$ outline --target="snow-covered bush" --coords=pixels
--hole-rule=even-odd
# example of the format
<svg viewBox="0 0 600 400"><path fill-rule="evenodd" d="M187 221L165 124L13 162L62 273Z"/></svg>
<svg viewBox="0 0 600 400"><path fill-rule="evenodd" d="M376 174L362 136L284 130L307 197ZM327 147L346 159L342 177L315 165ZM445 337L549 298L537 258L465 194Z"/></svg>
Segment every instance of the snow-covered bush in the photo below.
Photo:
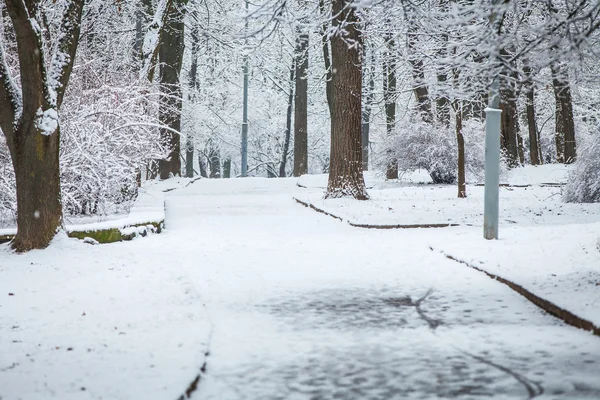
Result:
<svg viewBox="0 0 600 400"><path fill-rule="evenodd" d="M563 193L563 197L564 201L568 202L587 203L600 202L600 133L583 139L579 143L577 160L569 174L568 182Z"/></svg>
<svg viewBox="0 0 600 400"><path fill-rule="evenodd" d="M458 167L458 145L454 126L445 127L440 125L426 124L416 117L409 117L397 124L394 135L388 139L390 151L386 157L380 157L378 164L379 168L384 169L389 159L397 159L399 172L408 172L420 169L426 170L430 175L434 183L447 184L456 182ZM465 172L468 180L479 180L483 177L485 150L484 146L485 130L483 122L478 120L472 119L463 122L463 134L465 141Z"/></svg>

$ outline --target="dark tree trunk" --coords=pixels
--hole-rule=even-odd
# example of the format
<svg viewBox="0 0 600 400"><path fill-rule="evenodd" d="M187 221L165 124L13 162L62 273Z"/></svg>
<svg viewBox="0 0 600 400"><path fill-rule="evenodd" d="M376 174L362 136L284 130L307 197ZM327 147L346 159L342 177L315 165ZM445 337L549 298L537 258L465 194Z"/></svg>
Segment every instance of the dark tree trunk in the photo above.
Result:
<svg viewBox="0 0 600 400"><path fill-rule="evenodd" d="M192 101L196 96L196 91L198 88L198 81L197 77L198 73L198 61L200 46L200 27L197 21L196 9L194 7L193 14L192 12L194 18L191 18L193 25L191 32L191 63L189 73L189 87L190 91L189 100ZM193 164L194 156L194 150L193 129L192 127L186 135L186 172L185 177L192 178L194 174Z"/></svg>
<svg viewBox="0 0 600 400"><path fill-rule="evenodd" d="M230 178L231 176L231 160L232 159L228 158L223 162L223 177L226 178Z"/></svg>
<svg viewBox="0 0 600 400"><path fill-rule="evenodd" d="M161 128L161 134L162 138L169 148L169 154L167 158L159 161L160 179L167 179L171 176L181 176L181 162L180 158L181 150L180 138L181 126L182 96L180 81L180 73L183 59L184 47L184 24L185 0L174 0L167 9L166 24L162 33L159 51L161 93L159 112L159 121L169 129Z"/></svg>
<svg viewBox="0 0 600 400"><path fill-rule="evenodd" d="M431 102L427 85L425 83L424 61L418 56L418 39L417 28L413 22L415 17L411 8L414 6L409 6L406 10L408 22L407 42L408 60L411 67L414 89L413 89L422 120L426 123L432 123L433 119Z"/></svg>
<svg viewBox="0 0 600 400"><path fill-rule="evenodd" d="M502 111L502 124L501 122L502 133L501 137L502 145L508 160L508 165L511 167L515 167L519 164L518 143L518 115L515 94L511 88L506 88L501 91L501 102L500 107Z"/></svg>
<svg viewBox="0 0 600 400"><path fill-rule="evenodd" d="M288 104L286 116L286 129L284 135L284 141L279 169L279 177L287 177L286 168L289 150L291 131L292 118L294 95L294 80L296 65L296 61L294 58L292 61L292 65L290 69L289 85L288 100Z"/></svg>
<svg viewBox="0 0 600 400"><path fill-rule="evenodd" d="M296 45L295 78L295 105L294 124L294 167L293 174L297 177L308 173L308 148L307 123L308 77L308 58L309 36L307 32L299 33Z"/></svg>
<svg viewBox="0 0 600 400"><path fill-rule="evenodd" d="M539 136L535 114L534 91L534 84L532 80L532 72L526 60L524 63L523 70L525 77L526 111L528 128L529 138L529 144L530 160L532 165L541 165L543 161L539 140Z"/></svg>
<svg viewBox="0 0 600 400"><path fill-rule="evenodd" d="M331 144L329 177L326 198L337 198L345 196L350 196L360 200L368 199L365 186L362 167L361 134L361 107L362 85L361 47L362 39L358 26L358 19L355 8L351 7L351 0L332 0L332 11L334 32L330 40L331 46L333 77L333 102L331 126Z"/></svg>
<svg viewBox="0 0 600 400"><path fill-rule="evenodd" d="M456 118L456 131L458 150L458 198L467 198L466 188L465 165L465 145L463 133L463 126L462 122L463 118L462 113L462 107L460 103L461 102L457 102L455 120Z"/></svg>
<svg viewBox="0 0 600 400"><path fill-rule="evenodd" d="M368 78L369 80L367 92L365 97L365 101L363 107L361 134L361 140L363 164L363 171L367 171L369 167L369 151L370 123L373 100L374 95L375 83L374 77L375 75L375 59L374 52L371 50L371 59ZM366 60L366 50L363 54Z"/></svg>
<svg viewBox="0 0 600 400"><path fill-rule="evenodd" d="M211 149L209 153L210 173L209 178L221 178L221 172L220 167L221 169L220 156L219 151L216 149Z"/></svg>
<svg viewBox="0 0 600 400"><path fill-rule="evenodd" d="M563 162L567 164L575 162L576 156L576 151L575 132L572 99L567 68L565 64L551 66L552 73L556 107L555 116L555 132L558 162Z"/></svg>
<svg viewBox="0 0 600 400"><path fill-rule="evenodd" d="M198 161L200 172L200 176L204 178L208 178L208 175L206 167L206 163L204 160L204 156L203 154L199 154L198 157Z"/></svg>
<svg viewBox="0 0 600 400"><path fill-rule="evenodd" d="M0 45L0 127L5 136L15 172L17 195L17 235L11 246L18 251L46 247L62 225L62 213L59 160L60 131L58 114L71 73L78 45L83 1L72 1L68 3L59 33L57 50L61 56L60 63L55 61L46 66L40 31L34 30L30 17L39 15L40 1L28 1L6 0L7 10L12 21L17 42L21 82L20 90L14 83L7 68L4 50ZM49 80L49 75L55 79Z"/></svg>
<svg viewBox="0 0 600 400"><path fill-rule="evenodd" d="M395 70L396 66L394 54L395 43L392 35L388 33L384 37L386 45L383 62L383 70L384 76L383 89L384 103L386 119L386 132L388 137L392 136L395 128L396 110L396 89L397 83ZM398 179L398 163L391 150L388 150L388 160L386 170L386 179Z"/></svg>
<svg viewBox="0 0 600 400"><path fill-rule="evenodd" d="M330 115L330 119L333 118L333 89L332 66L332 62L330 44L330 40L328 36L328 26L327 22L330 17L327 15L331 15L326 8L325 0L319 0L319 8L324 22L321 24L321 44L326 75L326 96Z"/></svg>

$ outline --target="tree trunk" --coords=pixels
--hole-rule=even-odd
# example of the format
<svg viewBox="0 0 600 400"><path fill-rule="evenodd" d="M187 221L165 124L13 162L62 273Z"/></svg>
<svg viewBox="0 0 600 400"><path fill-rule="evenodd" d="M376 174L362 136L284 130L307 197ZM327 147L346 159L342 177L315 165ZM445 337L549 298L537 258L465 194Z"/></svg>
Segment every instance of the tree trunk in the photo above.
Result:
<svg viewBox="0 0 600 400"><path fill-rule="evenodd" d="M456 118L456 131L458 150L458 198L467 198L466 188L465 165L465 145L464 138L462 130L463 130L462 119L463 119L462 112L462 106L458 100L457 102L455 120Z"/></svg>
<svg viewBox="0 0 600 400"><path fill-rule="evenodd" d="M331 120L333 113L333 91L332 64L331 56L330 41L328 34L328 26L327 22L331 15L330 13L326 11L325 0L319 0L319 9L323 19L323 22L321 26L321 44L324 62L326 83L326 96Z"/></svg>
<svg viewBox="0 0 600 400"><path fill-rule="evenodd" d="M196 91L198 88L198 81L197 76L200 41L200 27L197 21L197 12L195 7L192 12L192 16L193 26L191 30L191 61L189 73L189 85L190 93L188 99L192 102L196 96ZM194 155L194 139L193 141L194 128L192 127L186 135L186 177L192 178L194 173L193 165Z"/></svg>
<svg viewBox="0 0 600 400"><path fill-rule="evenodd" d="M213 179L216 178L220 178L221 176L221 170L220 155L218 150L214 148L210 150L209 155L210 173L209 178Z"/></svg>
<svg viewBox="0 0 600 400"><path fill-rule="evenodd" d="M296 45L295 78L295 105L294 124L294 169L293 174L297 177L308 173L308 148L307 125L308 74L308 58L309 36L307 32L299 33Z"/></svg>
<svg viewBox="0 0 600 400"><path fill-rule="evenodd" d="M62 225L62 213L59 158L60 132L58 114L71 73L79 40L83 1L72 1L68 3L58 37L58 44L51 63L46 65L40 32L32 22L39 14L40 1L27 1L7 0L7 9L13 25L16 39L20 71L21 88L16 86L8 70L3 46L0 47L0 127L6 139L15 173L17 194L17 234L12 244L14 250L21 251L46 247Z"/></svg>
<svg viewBox="0 0 600 400"><path fill-rule="evenodd" d="M228 158L223 162L223 177L226 178L230 178L231 176L231 160L232 159Z"/></svg>
<svg viewBox="0 0 600 400"><path fill-rule="evenodd" d="M526 111L528 128L529 138L529 144L530 160L532 165L541 165L543 161L539 140L539 136L535 114L534 97L534 84L532 80L532 72L526 60L524 62L523 70L525 77L526 99Z"/></svg>
<svg viewBox="0 0 600 400"><path fill-rule="evenodd" d="M361 140L363 164L363 171L367 171L369 168L369 151L370 123L373 100L374 95L375 83L374 79L375 73L374 69L375 67L375 59L374 52L371 50L371 59L368 78L369 82L364 104L363 109L361 133ZM366 60L366 50L363 54Z"/></svg>
<svg viewBox="0 0 600 400"><path fill-rule="evenodd" d="M288 100L288 104L286 116L286 129L284 135L284 142L280 164L279 169L279 177L283 178L287 176L286 171L286 167L289 150L291 130L292 117L294 96L294 80L296 65L296 61L294 58L292 61L292 65L290 69L289 85Z"/></svg>
<svg viewBox="0 0 600 400"><path fill-rule="evenodd" d="M515 167L519 164L518 143L517 133L518 129L518 116L515 95L514 91L510 88L506 88L501 91L501 102L500 107L502 111L501 135L502 145L508 160L509 167Z"/></svg>
<svg viewBox="0 0 600 400"><path fill-rule="evenodd" d="M397 84L395 71L396 65L394 58L394 51L395 43L392 35L388 33L384 36L386 47L384 54L383 64L383 72L384 76L383 89L384 103L386 119L386 132L388 137L392 137L395 128L396 108L396 86ZM394 156L392 150L388 148L388 160L386 170L386 179L398 179L398 162Z"/></svg>
<svg viewBox="0 0 600 400"><path fill-rule="evenodd" d="M565 64L551 65L556 106L555 119L555 132L558 162L563 162L567 164L575 162L576 156L576 151L575 132L572 99L567 68Z"/></svg>
<svg viewBox="0 0 600 400"><path fill-rule="evenodd" d="M331 128L330 170L326 198L337 198L345 196L350 196L360 200L368 199L365 186L362 167L361 134L361 109L362 79L361 52L362 38L357 25L359 23L355 8L351 7L351 0L332 0L332 10L334 31L330 39L333 71L332 92L333 102Z"/></svg>
<svg viewBox="0 0 600 400"><path fill-rule="evenodd" d="M207 174L206 164L204 160L204 156L203 154L199 154L198 157L198 161L200 173L200 176L204 178L208 178L208 172Z"/></svg>
<svg viewBox="0 0 600 400"><path fill-rule="evenodd" d="M160 179L167 179L171 176L181 176L181 162L180 158L181 148L180 139L182 103L182 94L180 82L180 75L184 50L184 24L185 0L176 0L171 3L167 10L166 25L161 36L161 42L159 50L160 74L161 93L159 111L159 121L169 129L161 128L161 136L169 148L169 154L167 158L159 161Z"/></svg>
<svg viewBox="0 0 600 400"><path fill-rule="evenodd" d="M407 10L408 27L407 38L407 42L408 60L411 66L411 70L413 79L414 89L413 89L422 120L426 123L432 123L433 121L432 108L427 85L425 83L425 76L423 60L417 56L418 50L418 41L417 28L413 22L415 17L409 7Z"/></svg>

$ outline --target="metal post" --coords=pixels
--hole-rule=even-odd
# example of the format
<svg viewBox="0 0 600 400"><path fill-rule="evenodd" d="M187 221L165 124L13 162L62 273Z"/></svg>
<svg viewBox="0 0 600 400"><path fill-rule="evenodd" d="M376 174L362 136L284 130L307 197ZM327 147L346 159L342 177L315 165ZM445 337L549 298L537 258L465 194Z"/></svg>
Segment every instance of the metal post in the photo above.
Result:
<svg viewBox="0 0 600 400"><path fill-rule="evenodd" d="M500 148L501 112L499 108L499 79L497 75L493 82L489 107L485 109L486 115L485 161L485 183L484 206L484 238L489 240L498 238L499 212L499 182Z"/></svg>
<svg viewBox="0 0 600 400"><path fill-rule="evenodd" d="M243 74L244 79L243 84L243 113L242 134L241 151L242 155L241 166L241 177L247 177L248 163L248 58L246 54L244 55ZM245 25L247 34L248 20L247 14ZM245 1L246 11L248 11L248 0ZM244 42L247 44L247 37ZM246 47L244 51L247 52L247 45Z"/></svg>

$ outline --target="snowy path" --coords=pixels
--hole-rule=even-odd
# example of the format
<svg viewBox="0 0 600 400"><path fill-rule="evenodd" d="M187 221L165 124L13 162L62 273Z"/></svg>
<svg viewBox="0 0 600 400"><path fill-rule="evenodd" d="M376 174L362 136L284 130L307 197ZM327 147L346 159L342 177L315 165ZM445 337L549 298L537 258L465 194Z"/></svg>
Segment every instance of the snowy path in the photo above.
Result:
<svg viewBox="0 0 600 400"><path fill-rule="evenodd" d="M171 195L167 198L167 234L180 236L175 252L196 259L185 271L205 302L214 327L206 376L202 380L197 398L206 399L397 399L453 397L544 398L600 398L600 339L565 325L546 315L505 286L428 250L428 245L440 243L457 232L452 230L373 231L355 229L292 203L293 180L250 180L239 181L205 181Z"/></svg>
<svg viewBox="0 0 600 400"><path fill-rule="evenodd" d="M600 339L549 317L503 285L429 250L461 237L473 237L469 228L383 231L356 229L294 203L295 180L234 179L230 180L204 180L166 195L166 229L163 234L129 242L92 246L61 236L47 249L20 255L11 254L6 245L0 246L0 399L176 399L184 392L205 361L204 352L210 348L207 369L192 397L205 400L324 399L375 399L496 398L600 399Z"/></svg>

